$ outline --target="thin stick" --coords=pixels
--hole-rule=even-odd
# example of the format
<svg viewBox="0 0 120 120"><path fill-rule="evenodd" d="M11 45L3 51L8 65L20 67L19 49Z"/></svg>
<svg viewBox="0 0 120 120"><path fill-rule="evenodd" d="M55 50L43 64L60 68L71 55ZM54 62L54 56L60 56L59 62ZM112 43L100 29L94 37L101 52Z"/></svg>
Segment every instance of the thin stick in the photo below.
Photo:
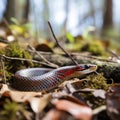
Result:
<svg viewBox="0 0 120 120"><path fill-rule="evenodd" d="M56 68L60 67L59 66L50 62L42 55L41 54L41 53L35 50L35 48L30 45L28 45L29 50L30 49L35 53L43 60L48 64L49 64L49 66Z"/></svg>
<svg viewBox="0 0 120 120"><path fill-rule="evenodd" d="M49 21L48 20L48 24L52 33L53 36L57 44L61 49L72 61L75 65L79 66L77 62L73 59L69 53L62 48L57 39L54 33L51 25Z"/></svg>
<svg viewBox="0 0 120 120"><path fill-rule="evenodd" d="M98 75L101 74L96 71L93 72Z"/></svg>
<svg viewBox="0 0 120 120"><path fill-rule="evenodd" d="M3 55L0 54L0 58L4 58L10 60L14 60L25 61L29 61L40 64L45 65L51 67L49 64L41 62L34 60L22 58L12 57L7 56Z"/></svg>
<svg viewBox="0 0 120 120"><path fill-rule="evenodd" d="M118 55L114 52L109 49L107 49L105 50L113 56L120 60L120 56Z"/></svg>
<svg viewBox="0 0 120 120"><path fill-rule="evenodd" d="M6 40L0 39L0 42L7 44L11 43L10 42Z"/></svg>
<svg viewBox="0 0 120 120"><path fill-rule="evenodd" d="M4 64L3 57L1 57L1 65L3 73L4 83L5 85L6 83L6 79L5 68Z"/></svg>
<svg viewBox="0 0 120 120"><path fill-rule="evenodd" d="M9 29L9 24L5 17L3 17L3 21L8 29L11 31L10 27Z"/></svg>
<svg viewBox="0 0 120 120"><path fill-rule="evenodd" d="M118 62L112 60L101 58L89 55L85 55L77 53L72 53L73 56L80 56L86 58L94 59L97 60L102 61L105 62L103 61L107 62L118 63Z"/></svg>

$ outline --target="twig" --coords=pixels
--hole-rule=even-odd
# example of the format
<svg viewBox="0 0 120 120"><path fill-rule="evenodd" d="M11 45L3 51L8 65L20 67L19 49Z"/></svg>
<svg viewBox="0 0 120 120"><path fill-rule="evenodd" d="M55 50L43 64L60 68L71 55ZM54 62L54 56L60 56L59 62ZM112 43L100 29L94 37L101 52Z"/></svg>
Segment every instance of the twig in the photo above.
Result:
<svg viewBox="0 0 120 120"><path fill-rule="evenodd" d="M120 60L120 56L118 55L114 52L108 49L105 50L113 56Z"/></svg>
<svg viewBox="0 0 120 120"><path fill-rule="evenodd" d="M60 67L59 66L50 62L42 55L41 56L41 52L40 54L39 52L35 50L35 48L30 45L27 46L31 49L29 50L31 50L35 53L48 64L49 64L49 66L56 68Z"/></svg>
<svg viewBox="0 0 120 120"><path fill-rule="evenodd" d="M79 56L87 58L93 59L101 61L110 62L115 63L119 63L117 62L112 60L101 58L94 56L89 55L85 55L77 53L72 53L71 55L75 56Z"/></svg>
<svg viewBox="0 0 120 120"><path fill-rule="evenodd" d="M7 44L11 43L10 42L6 40L0 39L0 42Z"/></svg>
<svg viewBox="0 0 120 120"><path fill-rule="evenodd" d="M3 21L8 29L11 31L10 27L9 29L9 24L5 17L3 17Z"/></svg>
<svg viewBox="0 0 120 120"><path fill-rule="evenodd" d="M10 33L16 37L17 37L16 34L13 33L9 26L9 24L6 18L4 17L3 16L3 21L7 28L10 32Z"/></svg>
<svg viewBox="0 0 120 120"><path fill-rule="evenodd" d="M38 28L37 15L35 5L35 1L32 5L31 3L31 8L32 8L34 15L34 19L33 17L34 21L35 25L34 23L35 26L35 33L37 41L38 43L39 38L39 34L40 32Z"/></svg>
<svg viewBox="0 0 120 120"><path fill-rule="evenodd" d="M106 110L107 109L106 105L101 105L103 106L98 107L93 110L93 115L96 115L101 112Z"/></svg>
<svg viewBox="0 0 120 120"><path fill-rule="evenodd" d="M3 57L1 57L1 66L3 73L4 84L6 84L6 79L5 68L4 64Z"/></svg>
<svg viewBox="0 0 120 120"><path fill-rule="evenodd" d="M14 60L25 61L29 61L40 64L51 67L50 65L43 62L41 62L34 60L22 58L12 57L10 57L3 55L0 54L0 58L4 58L10 60Z"/></svg>
<svg viewBox="0 0 120 120"><path fill-rule="evenodd" d="M52 33L53 36L57 44L61 49L72 61L75 65L79 66L77 62L73 59L69 53L62 48L57 39L54 33L51 25L49 21L48 20L48 24Z"/></svg>
<svg viewBox="0 0 120 120"><path fill-rule="evenodd" d="M68 82L66 85L66 87L69 91L71 94L75 92L76 90L72 85L72 84Z"/></svg>
<svg viewBox="0 0 120 120"><path fill-rule="evenodd" d="M98 75L101 74L96 71L93 72Z"/></svg>

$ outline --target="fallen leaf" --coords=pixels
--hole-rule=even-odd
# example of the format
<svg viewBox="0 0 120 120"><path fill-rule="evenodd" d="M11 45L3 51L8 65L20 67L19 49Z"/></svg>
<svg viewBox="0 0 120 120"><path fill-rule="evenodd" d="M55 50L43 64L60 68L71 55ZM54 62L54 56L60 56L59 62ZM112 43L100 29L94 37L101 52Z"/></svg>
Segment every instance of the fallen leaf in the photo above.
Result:
<svg viewBox="0 0 120 120"><path fill-rule="evenodd" d="M49 45L42 43L44 44L39 44L35 47L37 51L52 52L54 51L48 46Z"/></svg>
<svg viewBox="0 0 120 120"><path fill-rule="evenodd" d="M41 120L59 120L60 114L61 113L57 111L59 110L53 109L51 110L47 113L47 115Z"/></svg>
<svg viewBox="0 0 120 120"><path fill-rule="evenodd" d="M54 99L63 99L73 102L77 104L83 105L87 105L82 101L73 96L67 94L67 93L62 92L58 92L53 94L53 98L54 98L52 102L54 103Z"/></svg>
<svg viewBox="0 0 120 120"><path fill-rule="evenodd" d="M105 99L105 97L106 91L101 89L95 89L92 93L95 97L99 97L103 99Z"/></svg>
<svg viewBox="0 0 120 120"><path fill-rule="evenodd" d="M107 111L109 117L110 115L111 120L120 120L120 84L115 84L111 86L108 91L106 95L106 99Z"/></svg>
<svg viewBox="0 0 120 120"><path fill-rule="evenodd" d="M91 120L92 116L92 111L90 107L84 105L80 105L70 101L66 100L56 100L55 103L55 105L58 110L62 110L68 112L73 115L76 119L81 120Z"/></svg>
<svg viewBox="0 0 120 120"><path fill-rule="evenodd" d="M99 97L103 99L105 99L105 97L106 91L101 89L96 89L84 88L86 89L82 89L74 90L73 94L74 93L91 93L95 96L93 97Z"/></svg>
<svg viewBox="0 0 120 120"><path fill-rule="evenodd" d="M50 94L46 94L48 95L44 95L44 96L40 98L32 97L32 98L28 100L32 109L35 113L39 113L42 112L42 111L47 105L50 101L52 97L52 95Z"/></svg>
<svg viewBox="0 0 120 120"><path fill-rule="evenodd" d="M114 84L110 87L108 91L113 93L114 92L120 92L120 83L116 83Z"/></svg>
<svg viewBox="0 0 120 120"><path fill-rule="evenodd" d="M10 89L7 84L2 84L2 86L0 92L1 96L3 96L10 97L13 101L20 102L24 102L28 101L32 98L38 96L36 97L41 97L42 95L42 93L40 92L23 92L15 90L14 91L11 87Z"/></svg>
<svg viewBox="0 0 120 120"><path fill-rule="evenodd" d="M51 109L45 116L42 120L74 120L73 116L64 111L58 110L54 108L55 109Z"/></svg>

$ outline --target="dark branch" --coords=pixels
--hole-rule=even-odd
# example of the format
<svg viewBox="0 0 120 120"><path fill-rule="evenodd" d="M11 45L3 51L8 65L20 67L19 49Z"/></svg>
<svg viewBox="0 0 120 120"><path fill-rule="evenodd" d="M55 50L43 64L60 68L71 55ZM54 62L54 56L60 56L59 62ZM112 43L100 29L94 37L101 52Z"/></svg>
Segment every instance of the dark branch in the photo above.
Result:
<svg viewBox="0 0 120 120"><path fill-rule="evenodd" d="M25 61L29 61L35 63L36 63L47 66L52 67L48 64L43 62L40 62L35 60L22 58L12 57L7 56L3 55L0 54L0 58L3 58L7 60L14 60Z"/></svg>
<svg viewBox="0 0 120 120"><path fill-rule="evenodd" d="M39 52L35 50L35 48L30 45L28 45L28 48L34 52L36 54L44 61L46 62L44 63L50 64L48 65L54 68L58 68L59 66L55 64L50 62Z"/></svg>
<svg viewBox="0 0 120 120"><path fill-rule="evenodd" d="M78 64L67 51L64 50L59 43L54 33L51 25L49 21L48 20L48 24L52 33L53 36L57 44L66 55L71 59L74 64L78 66Z"/></svg>
<svg viewBox="0 0 120 120"><path fill-rule="evenodd" d="M5 69L3 57L1 57L1 66L3 74L4 82L6 85L6 78Z"/></svg>

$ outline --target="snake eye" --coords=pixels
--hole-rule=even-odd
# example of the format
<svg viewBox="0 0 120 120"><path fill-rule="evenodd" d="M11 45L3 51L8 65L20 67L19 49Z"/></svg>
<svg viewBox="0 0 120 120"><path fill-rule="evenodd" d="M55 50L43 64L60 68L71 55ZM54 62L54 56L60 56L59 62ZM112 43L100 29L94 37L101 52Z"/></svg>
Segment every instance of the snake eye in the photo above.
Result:
<svg viewBox="0 0 120 120"><path fill-rule="evenodd" d="M85 65L85 69L91 68L90 67L90 65Z"/></svg>

